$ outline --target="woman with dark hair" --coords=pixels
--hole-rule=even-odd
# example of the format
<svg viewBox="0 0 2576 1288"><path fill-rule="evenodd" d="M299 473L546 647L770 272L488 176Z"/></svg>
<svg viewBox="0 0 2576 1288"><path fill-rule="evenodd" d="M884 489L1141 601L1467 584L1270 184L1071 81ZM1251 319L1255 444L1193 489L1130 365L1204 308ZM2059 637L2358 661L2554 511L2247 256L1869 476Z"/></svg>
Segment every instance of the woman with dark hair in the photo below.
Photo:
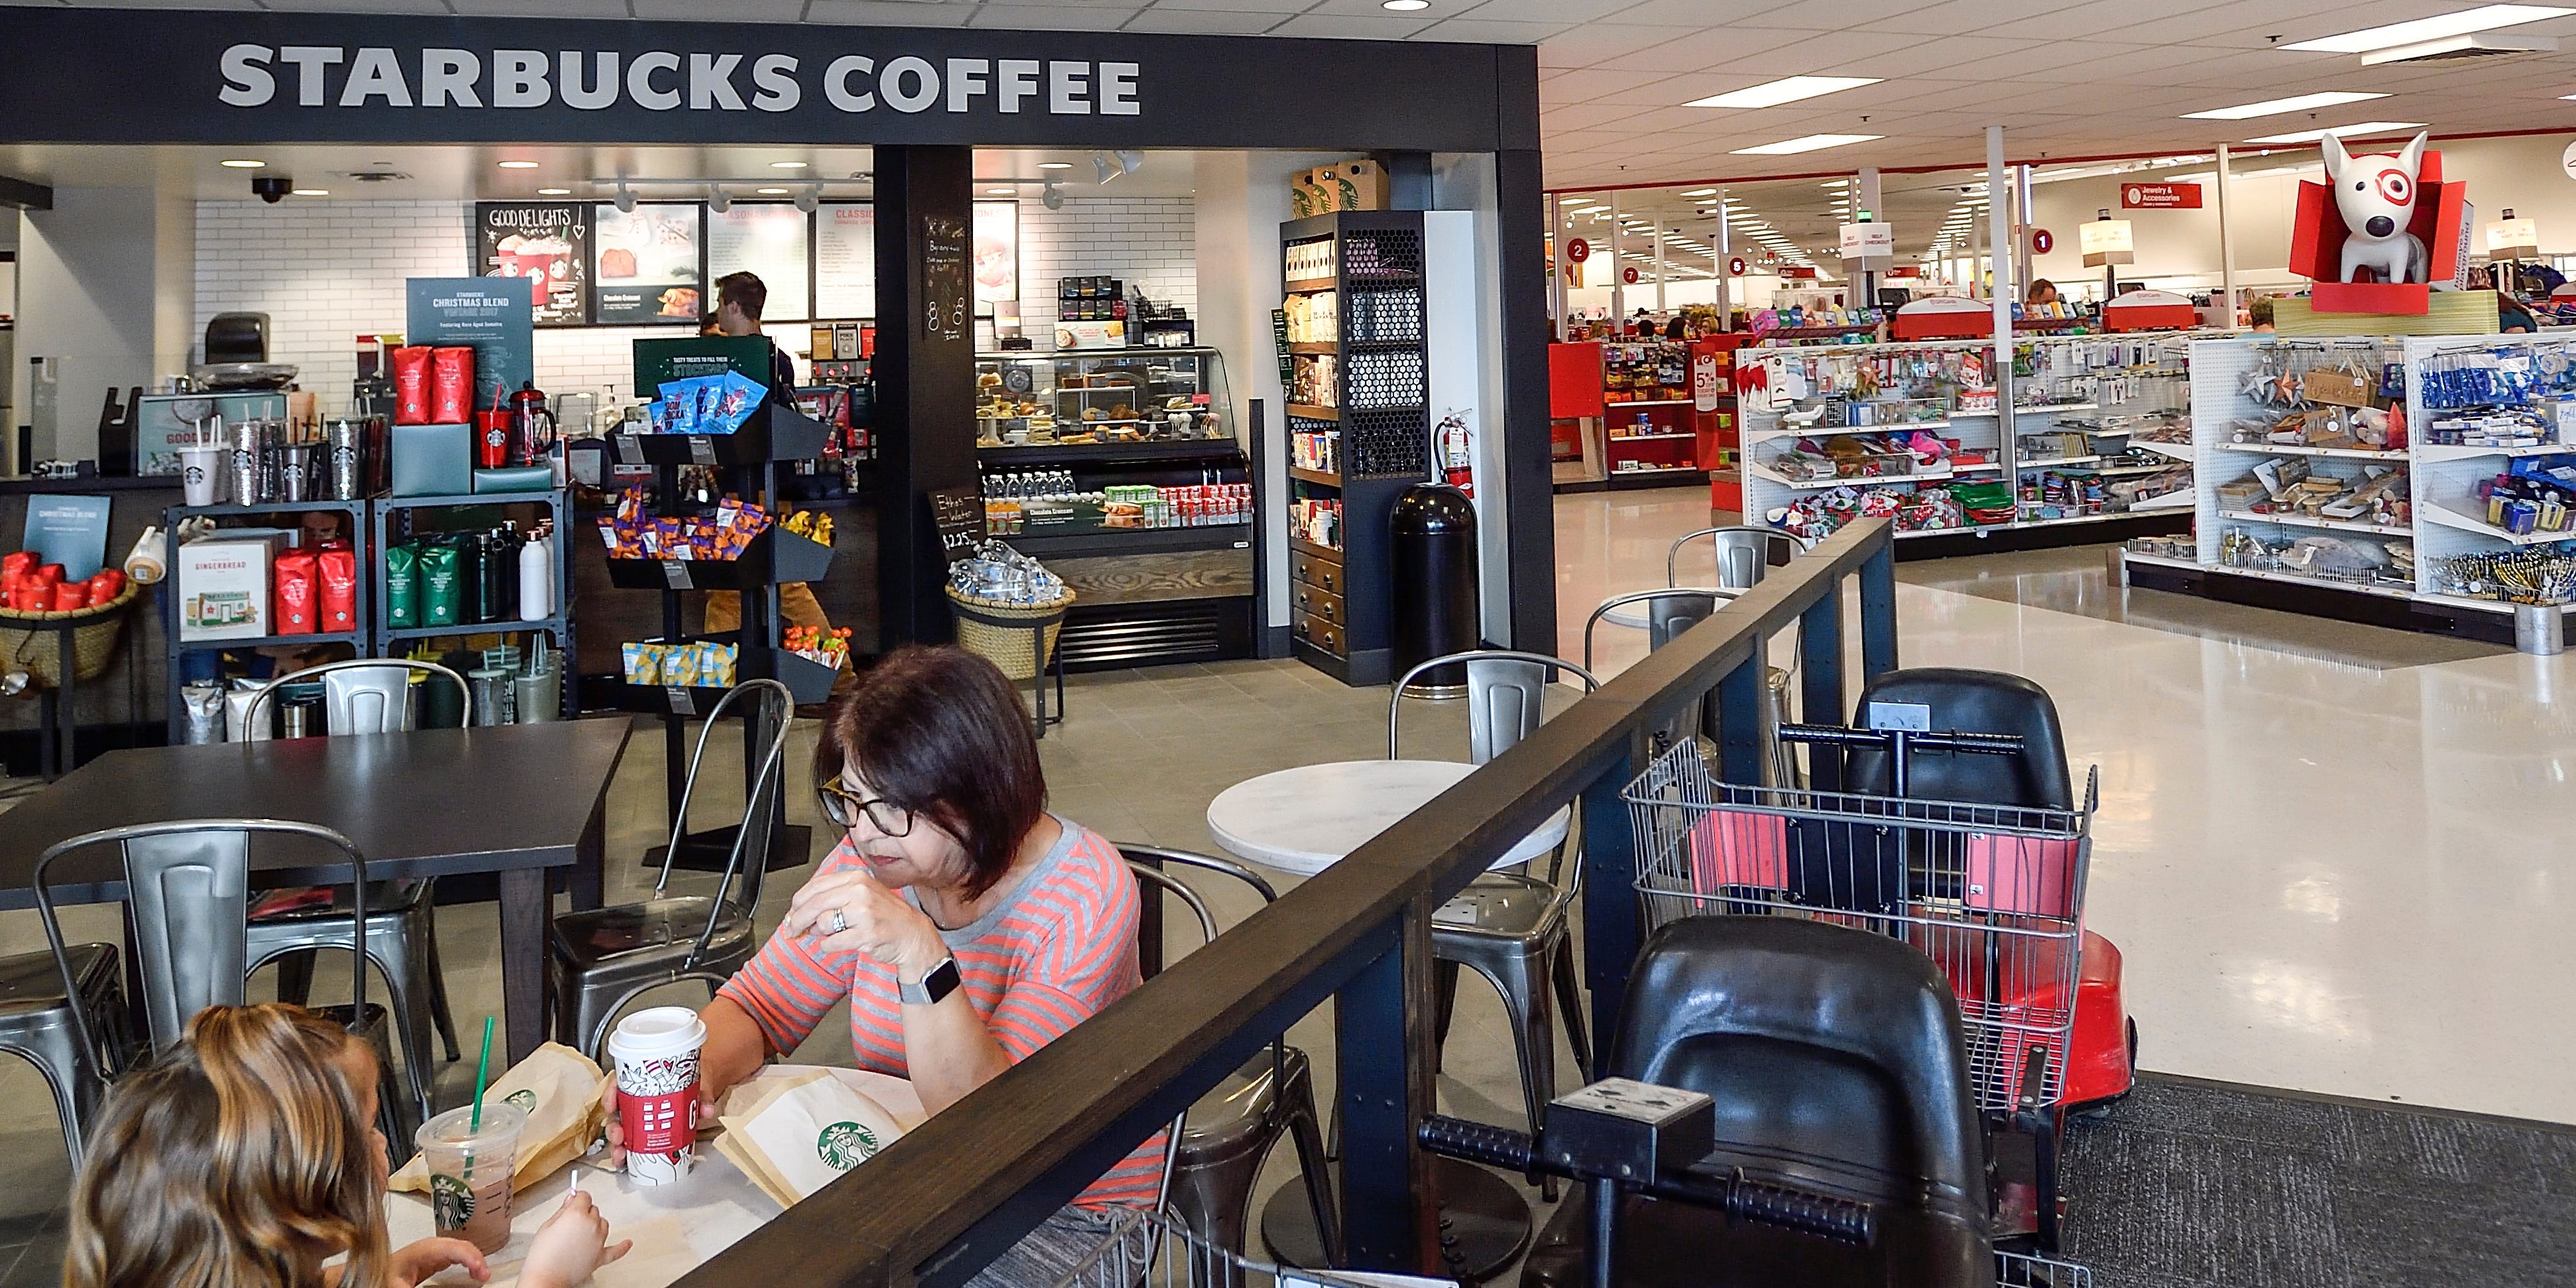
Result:
<svg viewBox="0 0 2576 1288"><path fill-rule="evenodd" d="M836 1004L846 999L857 1066L910 1080L934 1116L1138 985L1139 890L1118 849L1098 834L1046 812L1042 768L1017 692L992 663L955 647L904 647L884 657L828 709L813 766L823 816L846 833L795 897L777 932L701 1013L709 1034L700 1058L702 1107L754 1074L768 1057L794 1052ZM1151 1138L975 1280L976 1284L1053 1283L1110 1228L1096 1210L1111 1205L1151 1207L1158 1197L1167 1133Z"/></svg>

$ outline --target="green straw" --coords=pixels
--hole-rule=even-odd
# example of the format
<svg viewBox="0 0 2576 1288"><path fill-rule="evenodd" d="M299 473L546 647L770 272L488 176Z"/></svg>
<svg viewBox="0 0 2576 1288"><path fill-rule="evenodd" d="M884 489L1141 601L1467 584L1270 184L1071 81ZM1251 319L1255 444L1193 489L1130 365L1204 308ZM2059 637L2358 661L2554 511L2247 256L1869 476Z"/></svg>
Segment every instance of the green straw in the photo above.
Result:
<svg viewBox="0 0 2576 1288"><path fill-rule="evenodd" d="M483 1100L488 1084L489 1060L495 1024L495 1017L487 1015L483 1029L481 1054L478 1059L477 1079L472 1103L473 1109L469 1127L470 1132L479 1134Z"/></svg>

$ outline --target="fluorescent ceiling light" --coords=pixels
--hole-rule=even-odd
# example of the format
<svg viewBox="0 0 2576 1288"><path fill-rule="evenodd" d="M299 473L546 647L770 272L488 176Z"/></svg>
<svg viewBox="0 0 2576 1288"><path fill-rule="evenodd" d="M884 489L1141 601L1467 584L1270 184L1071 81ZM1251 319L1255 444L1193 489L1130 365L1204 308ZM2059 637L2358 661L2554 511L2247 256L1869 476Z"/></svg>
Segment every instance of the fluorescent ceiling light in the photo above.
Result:
<svg viewBox="0 0 2576 1288"><path fill-rule="evenodd" d="M1819 76L1792 76L1752 87L1690 101L1684 107L1747 109L1768 107L1873 84L1880 83L1880 78L1866 78Z"/></svg>
<svg viewBox="0 0 2576 1288"><path fill-rule="evenodd" d="M1684 197L1703 197L1716 195L1718 190L1714 188L1704 188L1685 191L1677 194Z"/></svg>
<svg viewBox="0 0 2576 1288"><path fill-rule="evenodd" d="M2332 106L2388 97L2386 93L2333 91L2310 94L2184 114L2184 119L2238 120Z"/></svg>
<svg viewBox="0 0 2576 1288"><path fill-rule="evenodd" d="M988 187L986 191L988 195L1001 196L1016 196L1016 189L1012 187Z"/></svg>
<svg viewBox="0 0 2576 1288"><path fill-rule="evenodd" d="M1422 10L1429 7L1429 0L1382 0L1381 7L1387 10L1399 12L1409 12Z"/></svg>
<svg viewBox="0 0 2576 1288"><path fill-rule="evenodd" d="M2279 46L2286 50L2345 53L2362 53L2516 25L2576 13L2576 8L2504 4L2483 6L2448 14Z"/></svg>
<svg viewBox="0 0 2576 1288"><path fill-rule="evenodd" d="M2319 142L2326 133L2334 133L2340 138L2355 138L2398 133L2423 128L2425 123L2375 121L2326 129L2315 129L2249 139L2245 142L2260 144L2290 144Z"/></svg>
<svg viewBox="0 0 2576 1288"><path fill-rule="evenodd" d="M808 168L809 163L802 161L778 161L770 163L771 168L786 169L792 170Z"/></svg>
<svg viewBox="0 0 2576 1288"><path fill-rule="evenodd" d="M1037 168L1044 170L1064 170L1072 168L1072 163L1057 161L1039 163Z"/></svg>
<svg viewBox="0 0 2576 1288"><path fill-rule="evenodd" d="M301 196L317 197L329 195L327 190L315 188L297 188L292 190L292 195Z"/></svg>
<svg viewBox="0 0 2576 1288"><path fill-rule="evenodd" d="M570 195L570 189L556 187L538 188L537 195L554 196L563 196Z"/></svg>
<svg viewBox="0 0 2576 1288"><path fill-rule="evenodd" d="M1789 155L1879 139L1885 136L1870 134L1843 134L1823 133L1809 135L1774 143L1732 150L1734 155Z"/></svg>
<svg viewBox="0 0 2576 1288"><path fill-rule="evenodd" d="M227 168L248 169L262 168L267 164L263 160L245 159L228 159L218 162L222 166Z"/></svg>
<svg viewBox="0 0 2576 1288"><path fill-rule="evenodd" d="M791 189L780 187L763 187L755 190L758 195L787 195Z"/></svg>
<svg viewBox="0 0 2576 1288"><path fill-rule="evenodd" d="M499 168L514 169L533 169L538 167L538 162L530 160L504 160L497 163Z"/></svg>

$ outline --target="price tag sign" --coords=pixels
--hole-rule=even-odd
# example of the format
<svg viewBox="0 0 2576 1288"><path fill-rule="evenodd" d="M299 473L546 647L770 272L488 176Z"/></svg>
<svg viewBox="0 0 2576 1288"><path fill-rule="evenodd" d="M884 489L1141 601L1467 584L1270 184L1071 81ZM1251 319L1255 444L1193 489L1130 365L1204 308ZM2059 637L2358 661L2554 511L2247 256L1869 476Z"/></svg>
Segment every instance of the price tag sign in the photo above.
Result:
<svg viewBox="0 0 2576 1288"><path fill-rule="evenodd" d="M671 713L684 716L692 716L696 714L692 693L688 688L677 686L666 686L666 699Z"/></svg>
<svg viewBox="0 0 2576 1288"><path fill-rule="evenodd" d="M641 465L645 463L640 442L636 436L627 434L618 434L612 436L619 463L623 465Z"/></svg>
<svg viewBox="0 0 2576 1288"><path fill-rule="evenodd" d="M692 463L700 465L712 465L716 463L711 437L702 435L690 435L687 440Z"/></svg>
<svg viewBox="0 0 2576 1288"><path fill-rule="evenodd" d="M685 561L671 559L662 561L662 567L669 589L680 590L693 589L688 566Z"/></svg>

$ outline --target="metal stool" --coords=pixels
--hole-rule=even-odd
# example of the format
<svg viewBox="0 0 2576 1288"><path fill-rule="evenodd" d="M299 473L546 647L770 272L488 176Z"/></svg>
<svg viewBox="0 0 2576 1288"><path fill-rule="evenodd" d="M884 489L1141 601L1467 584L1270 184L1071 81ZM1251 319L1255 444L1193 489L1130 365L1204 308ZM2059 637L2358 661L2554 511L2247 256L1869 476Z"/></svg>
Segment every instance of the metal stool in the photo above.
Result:
<svg viewBox="0 0 2576 1288"><path fill-rule="evenodd" d="M26 953L0 958L0 1048L36 1066L54 1097L72 1168L77 1173L84 1156L86 1133L97 1114L105 1086L126 1053L130 1041L118 949L109 943L82 943L64 950L86 1005L106 1020L103 1046L85 1041L65 992L63 968L52 953Z"/></svg>
<svg viewBox="0 0 2576 1288"><path fill-rule="evenodd" d="M1166 1187L1171 1207L1200 1238L1236 1253L1245 1252L1252 1192L1266 1158L1284 1133L1291 1137L1298 1152L1305 1185L1331 1265L1341 1265L1344 1251L1318 1119L1310 1060L1302 1050L1275 1039L1267 1050L1252 1057L1188 1109L1176 1138ZM1189 852L1121 843L1119 847L1141 884L1180 898L1196 914L1205 940L1212 941L1218 932L1213 914L1195 891L1162 869L1164 865L1192 867L1232 877L1252 887L1267 904L1277 897L1271 885L1252 869L1228 859Z"/></svg>
<svg viewBox="0 0 2576 1288"><path fill-rule="evenodd" d="M774 679L754 679L733 687L707 714L694 750L655 893L651 900L563 914L554 919L550 967L558 1041L596 1057L616 1014L646 991L683 980L700 980L715 988L748 961L759 946L753 923L775 819L787 736L795 705L791 690ZM718 891L714 896L664 897L711 733L734 703L749 694L762 704L758 719L745 725L774 730L758 762Z"/></svg>

